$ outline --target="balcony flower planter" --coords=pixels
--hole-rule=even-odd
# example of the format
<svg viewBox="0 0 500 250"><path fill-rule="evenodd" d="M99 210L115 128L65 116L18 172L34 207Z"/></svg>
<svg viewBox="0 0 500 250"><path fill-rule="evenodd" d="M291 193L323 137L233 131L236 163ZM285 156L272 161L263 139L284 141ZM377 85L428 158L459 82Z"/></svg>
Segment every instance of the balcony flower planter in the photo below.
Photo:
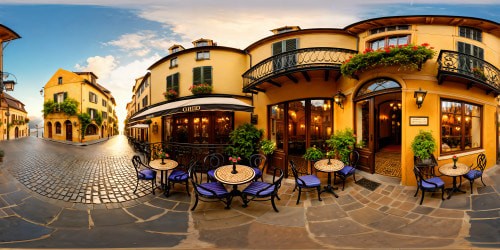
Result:
<svg viewBox="0 0 500 250"><path fill-rule="evenodd" d="M211 85L204 83L201 84L193 85L188 89L195 95L205 94L209 94L211 93L213 88Z"/></svg>
<svg viewBox="0 0 500 250"><path fill-rule="evenodd" d="M168 91L163 93L163 94L165 98L165 99L170 100L174 99L178 97L178 92L172 89L168 90Z"/></svg>
<svg viewBox="0 0 500 250"><path fill-rule="evenodd" d="M393 66L399 66L399 70L413 70L417 69L420 70L422 64L426 62L428 59L432 59L435 54L433 47L429 47L429 44L425 43L421 45L413 45L411 44L395 46L393 45L375 50L368 48L362 53L351 57L341 65L341 72L344 77L357 78L356 75L362 72L376 67Z"/></svg>

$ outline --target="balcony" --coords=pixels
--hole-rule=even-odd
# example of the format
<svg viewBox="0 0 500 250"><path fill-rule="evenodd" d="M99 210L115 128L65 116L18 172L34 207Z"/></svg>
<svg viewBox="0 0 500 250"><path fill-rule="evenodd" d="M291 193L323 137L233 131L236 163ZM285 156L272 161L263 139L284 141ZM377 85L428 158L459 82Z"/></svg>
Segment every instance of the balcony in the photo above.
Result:
<svg viewBox="0 0 500 250"><path fill-rule="evenodd" d="M485 90L487 95L492 92L496 95L500 94L500 81L499 83L500 71L495 66L479 58L454 51L442 50L437 60L439 66L438 69L438 81L440 85L444 81L452 81L466 84L467 88L478 87Z"/></svg>
<svg viewBox="0 0 500 250"><path fill-rule="evenodd" d="M345 49L337 48L315 47L317 48L305 48L278 54L258 63L243 74L243 92L266 91L260 85L267 83L281 88L281 83L275 80L283 76L297 84L299 76L293 73L301 72L302 77L310 82L311 76L308 72L313 71L320 71L326 81L330 75L330 69L336 71L337 77L340 77L340 65L351 56L357 55L357 51Z"/></svg>

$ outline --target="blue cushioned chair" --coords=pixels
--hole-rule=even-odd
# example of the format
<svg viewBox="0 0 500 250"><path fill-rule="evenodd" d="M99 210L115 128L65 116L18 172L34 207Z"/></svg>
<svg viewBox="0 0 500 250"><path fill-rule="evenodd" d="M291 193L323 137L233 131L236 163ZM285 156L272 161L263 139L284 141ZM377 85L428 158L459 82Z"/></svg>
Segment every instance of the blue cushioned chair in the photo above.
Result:
<svg viewBox="0 0 500 250"><path fill-rule="evenodd" d="M296 204L298 204L300 200L302 188L314 188L317 190L318 194L318 200L322 202L321 196L320 198L321 190L321 186L320 179L315 175L311 175L307 173L302 173L298 171L295 164L293 160L290 160L290 164L294 178L295 178L295 187L293 191L298 188L299 192ZM303 174L305 175L300 176L298 175Z"/></svg>
<svg viewBox="0 0 500 250"><path fill-rule="evenodd" d="M203 163L204 171L206 171L207 177L207 181L216 181L214 174L216 169L224 164L224 156L220 153L213 153L204 157Z"/></svg>
<svg viewBox="0 0 500 250"><path fill-rule="evenodd" d="M426 191L433 192L438 191L436 190L441 189L442 195L442 200L444 200L444 182L440 177L429 175L431 176L423 175L419 167L415 166L414 167L414 173L416 178L417 184L417 188L416 192L414 196L415 198L417 195L419 190L422 190L422 196L420 201L420 205L422 204L425 194Z"/></svg>
<svg viewBox="0 0 500 250"><path fill-rule="evenodd" d="M188 196L190 196L189 187L189 176L187 170L187 169L192 163L197 161L193 160L192 159L188 165L188 166L181 164L180 164L174 169L172 171L168 177L168 184L164 194L167 198L170 194L170 190L171 186L173 188L176 183L181 183L185 185Z"/></svg>
<svg viewBox="0 0 500 250"><path fill-rule="evenodd" d="M281 169L275 168L273 174L273 178L272 183L262 182L257 181L253 182L242 191L242 198L244 203L243 207L247 207L248 203L253 200L257 201L270 200L272 204L273 208L276 212L279 212L275 204L275 198L280 199L278 196L278 191L281 185L283 177L283 172ZM249 199L247 198L252 197Z"/></svg>
<svg viewBox="0 0 500 250"><path fill-rule="evenodd" d="M262 154L252 154L249 159L250 163L250 167L251 167L254 169L255 173L255 179L253 180L257 180L260 178L262 182L263 180L263 175L266 162L266 157Z"/></svg>
<svg viewBox="0 0 500 250"><path fill-rule="evenodd" d="M484 153L482 153L478 155L477 159L477 163L476 167L470 170L467 174L466 174L462 176L468 180L469 180L471 189L471 195L473 192L473 184L475 180L475 179L480 178L481 182L482 182L483 186L486 186L484 182L483 181L482 176L486 166L487 161L486 156Z"/></svg>
<svg viewBox="0 0 500 250"><path fill-rule="evenodd" d="M226 204L226 209L229 209L231 204L232 198L231 194L227 191L224 185L218 182L202 182L201 174L199 179L196 170L197 161L194 161L189 167L188 173L192 184L195 196L195 203L191 209L193 212L197 205L199 200L207 202L216 201L221 201Z"/></svg>
<svg viewBox="0 0 500 250"><path fill-rule="evenodd" d="M134 193L136 193L138 186L140 180L151 181L152 189L152 193L155 194L156 176L156 171L151 169L150 167L142 163L140 156L136 155L134 155L132 159L132 163L135 169L137 178L137 182L136 187L134 191Z"/></svg>
<svg viewBox="0 0 500 250"><path fill-rule="evenodd" d="M341 170L334 172L334 185L336 181L337 176L338 177L342 180L342 192L344 189L345 185L345 181L349 176L353 176L353 179L356 184L355 174L360 155L357 151L351 151L349 155L349 161Z"/></svg>

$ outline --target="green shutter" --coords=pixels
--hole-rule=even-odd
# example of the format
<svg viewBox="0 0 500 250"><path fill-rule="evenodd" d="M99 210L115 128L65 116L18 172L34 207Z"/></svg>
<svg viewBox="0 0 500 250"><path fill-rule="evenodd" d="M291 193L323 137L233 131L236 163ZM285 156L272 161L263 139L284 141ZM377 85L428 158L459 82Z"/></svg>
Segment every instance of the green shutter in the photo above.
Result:
<svg viewBox="0 0 500 250"><path fill-rule="evenodd" d="M272 54L273 56L279 54L283 52L282 49L282 42L277 42L272 45Z"/></svg>
<svg viewBox="0 0 500 250"><path fill-rule="evenodd" d="M173 78L172 88L176 91L179 92L179 73L175 73L172 78Z"/></svg>
<svg viewBox="0 0 500 250"><path fill-rule="evenodd" d="M66 100L68 95L67 92L64 92L63 102L65 100Z"/></svg>
<svg viewBox="0 0 500 250"><path fill-rule="evenodd" d="M285 51L283 52L293 51L291 50L296 50L297 48L297 39L290 39L285 41Z"/></svg>
<svg viewBox="0 0 500 250"><path fill-rule="evenodd" d="M212 67L210 66L204 66L206 67L202 67L203 75L203 83L208 83L206 84L212 85Z"/></svg>
<svg viewBox="0 0 500 250"><path fill-rule="evenodd" d="M201 67L195 67L197 68L193 68L193 85L196 85L202 83L201 74L202 76L201 71L202 71Z"/></svg>
<svg viewBox="0 0 500 250"><path fill-rule="evenodd" d="M166 88L167 87L166 89L168 90L172 88L172 75L168 76L167 77L167 84Z"/></svg>
<svg viewBox="0 0 500 250"><path fill-rule="evenodd" d="M57 94L55 94L53 95L54 99L54 103L57 103Z"/></svg>

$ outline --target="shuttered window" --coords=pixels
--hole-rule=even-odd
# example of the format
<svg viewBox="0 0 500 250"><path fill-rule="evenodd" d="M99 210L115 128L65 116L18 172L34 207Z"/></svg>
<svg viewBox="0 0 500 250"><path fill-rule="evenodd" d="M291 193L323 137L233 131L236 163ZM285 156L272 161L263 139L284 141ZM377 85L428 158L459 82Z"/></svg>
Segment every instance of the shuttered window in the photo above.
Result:
<svg viewBox="0 0 500 250"><path fill-rule="evenodd" d="M469 27L465 27L461 26L463 27L459 27L459 36L468 38L481 42L482 40L482 32L481 30Z"/></svg>
<svg viewBox="0 0 500 250"><path fill-rule="evenodd" d="M56 103L60 103L64 102L64 101L67 97L67 92L63 92L59 93L55 93L54 96L54 102Z"/></svg>
<svg viewBox="0 0 500 250"><path fill-rule="evenodd" d="M92 92L89 92L89 101L93 103L97 103L98 102L98 98L97 95Z"/></svg>
<svg viewBox="0 0 500 250"><path fill-rule="evenodd" d="M202 66L204 67L199 67L193 68L193 85L204 83L211 85L212 85L212 67L210 66Z"/></svg>
<svg viewBox="0 0 500 250"><path fill-rule="evenodd" d="M461 71L461 73L469 73L473 72L474 68L483 68L484 56L484 51L482 48L466 43L462 42L458 42L457 46L458 50L458 52L476 57L478 58L478 59L471 57L463 56L459 56L459 71Z"/></svg>
<svg viewBox="0 0 500 250"><path fill-rule="evenodd" d="M285 40L278 42L272 44L272 52L273 56L279 55L279 54L292 51L298 49L298 39L287 39L289 40ZM297 55L294 53L288 53L282 56L277 56L273 61L273 69L276 70L284 69L290 67L295 66L297 63Z"/></svg>
<svg viewBox="0 0 500 250"><path fill-rule="evenodd" d="M179 73L177 73L167 76L166 81L166 89L167 91L171 90L175 90L178 94L179 92Z"/></svg>

